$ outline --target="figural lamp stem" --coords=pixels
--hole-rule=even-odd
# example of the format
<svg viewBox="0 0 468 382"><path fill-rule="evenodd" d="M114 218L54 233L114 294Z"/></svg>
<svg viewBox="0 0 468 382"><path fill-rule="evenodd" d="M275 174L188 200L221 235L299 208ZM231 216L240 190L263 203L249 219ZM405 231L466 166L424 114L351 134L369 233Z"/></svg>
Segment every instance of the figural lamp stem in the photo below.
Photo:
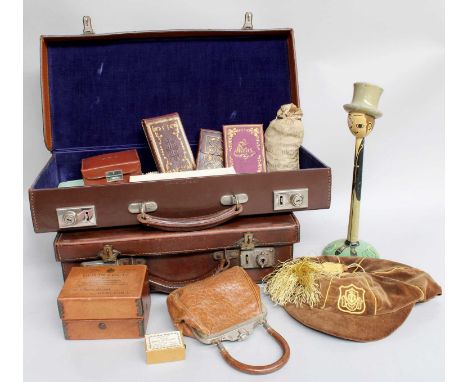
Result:
<svg viewBox="0 0 468 382"><path fill-rule="evenodd" d="M349 217L347 238L334 241L325 247L322 255L354 256L367 257L378 257L377 251L369 244L358 239L359 231L360 210L365 139L372 131L375 123L375 119L381 117L382 113L378 109L378 103L383 89L377 86L366 83L355 83L352 103L344 105L344 109L348 112L348 128L355 137L355 146L353 176Z"/></svg>

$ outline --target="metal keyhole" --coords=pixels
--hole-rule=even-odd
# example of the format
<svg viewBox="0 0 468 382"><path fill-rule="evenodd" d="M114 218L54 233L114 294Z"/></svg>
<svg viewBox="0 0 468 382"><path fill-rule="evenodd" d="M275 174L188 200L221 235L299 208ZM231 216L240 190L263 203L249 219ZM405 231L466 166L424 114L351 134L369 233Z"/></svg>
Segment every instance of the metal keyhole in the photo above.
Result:
<svg viewBox="0 0 468 382"><path fill-rule="evenodd" d="M263 268L264 268L265 265L267 260L266 256L264 254L260 254L257 258L257 262L260 267Z"/></svg>

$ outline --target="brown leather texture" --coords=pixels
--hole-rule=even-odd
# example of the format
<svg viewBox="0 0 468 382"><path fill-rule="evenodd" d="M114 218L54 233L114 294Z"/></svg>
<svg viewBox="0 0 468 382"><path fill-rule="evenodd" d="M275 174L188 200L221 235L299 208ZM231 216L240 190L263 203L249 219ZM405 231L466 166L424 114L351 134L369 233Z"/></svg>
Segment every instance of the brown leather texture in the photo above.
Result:
<svg viewBox="0 0 468 382"><path fill-rule="evenodd" d="M157 216L175 218L199 216L215 212L222 208L220 200L223 195L246 193L249 199L243 206L242 216L282 213L273 209L273 190L279 190L301 188L308 188L309 202L308 210L329 208L331 199L331 168L317 168L282 172L232 175L138 183L124 183L101 187L77 187L65 189L29 189L29 195L32 219L35 232L57 232L59 228L56 209L71 206L87 206L91 205L95 206L97 225L86 229L136 225L141 225L137 218L137 214L133 214L128 211L128 204L139 201L155 201L158 205Z"/></svg>
<svg viewBox="0 0 468 382"><path fill-rule="evenodd" d="M113 249L120 252L118 259L128 263L142 261L147 265L149 270L151 291L167 292L195 281L200 280L219 272L220 267L240 265L239 257L230 258L228 263L221 264L222 258L214 258L214 253L223 254L223 250L239 249L246 233L253 233L255 247L274 247L277 263L293 258L293 244L299 242L299 223L293 213L285 213L277 215L237 218L220 226L201 231L187 232L166 232L138 227L57 233L54 245L56 260L61 262L64 278L66 278L71 269L86 261L101 260L99 253L107 245L111 245ZM254 281L259 282L272 271L272 267L247 269L247 273Z"/></svg>
<svg viewBox="0 0 468 382"><path fill-rule="evenodd" d="M57 299L59 315L63 322L64 334L66 339L136 338L144 335L148 320L151 302L149 291L148 271L146 265L130 265L126 266L112 266L76 267L72 269Z"/></svg>
<svg viewBox="0 0 468 382"><path fill-rule="evenodd" d="M179 289L171 293L167 299L168 310L175 327L186 336L193 337L192 329L204 335L211 335L216 334L259 315L262 313L262 304L258 285L254 284L242 268L235 267L217 275Z"/></svg>
<svg viewBox="0 0 468 382"><path fill-rule="evenodd" d="M220 131L204 129L200 129L200 133L198 149L197 160L196 162L198 170L203 169L221 168L224 167L224 160L223 139L222 134Z"/></svg>
<svg viewBox="0 0 468 382"><path fill-rule="evenodd" d="M173 113L165 115L142 120L142 125L159 172L165 173L172 172L189 171L194 170L196 166L190 146L185 133L181 119L178 113Z"/></svg>
<svg viewBox="0 0 468 382"><path fill-rule="evenodd" d="M138 154L136 149L122 151L109 153L108 153L86 158L82 160L82 164L81 171L85 185L100 185L113 184L118 182L109 182L106 178L106 173L113 171L122 171L123 178L120 182L128 183L130 175L141 175L141 166Z"/></svg>
<svg viewBox="0 0 468 382"><path fill-rule="evenodd" d="M261 315L263 310L259 287L255 285L242 268L235 267L217 275L176 290L167 297L167 306L174 326L185 335L196 338L200 336L216 336L240 326L250 320ZM269 365L263 366L255 366L246 364L236 360L228 353L225 347L215 340L223 357L228 364L240 371L252 374L266 374L278 370L288 361L290 352L287 342L267 324L264 324L269 334L273 336L282 348L283 353L279 360Z"/></svg>

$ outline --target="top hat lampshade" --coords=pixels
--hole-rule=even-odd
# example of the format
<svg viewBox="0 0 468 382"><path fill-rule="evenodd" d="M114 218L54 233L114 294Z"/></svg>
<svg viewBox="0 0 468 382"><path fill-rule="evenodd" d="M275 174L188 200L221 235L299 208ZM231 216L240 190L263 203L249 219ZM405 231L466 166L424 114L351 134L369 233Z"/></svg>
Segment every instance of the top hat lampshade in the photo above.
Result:
<svg viewBox="0 0 468 382"><path fill-rule="evenodd" d="M359 112L378 118L382 116L382 112L378 111L378 105L380 97L383 91L383 89L378 86L363 82L359 82L354 84L354 90L352 102L343 106L347 112Z"/></svg>

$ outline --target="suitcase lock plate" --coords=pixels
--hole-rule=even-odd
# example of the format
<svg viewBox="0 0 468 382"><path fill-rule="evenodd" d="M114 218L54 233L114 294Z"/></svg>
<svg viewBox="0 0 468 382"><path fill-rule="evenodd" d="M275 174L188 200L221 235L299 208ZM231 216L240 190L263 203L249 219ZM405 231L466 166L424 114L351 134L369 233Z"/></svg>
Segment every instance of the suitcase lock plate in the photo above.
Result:
<svg viewBox="0 0 468 382"><path fill-rule="evenodd" d="M307 208L308 206L308 188L304 188L300 189L278 190L273 192L274 210L291 210Z"/></svg>
<svg viewBox="0 0 468 382"><path fill-rule="evenodd" d="M274 247L255 247L255 243L259 241L255 239L252 233L245 233L244 238L236 243L241 249L229 249L225 251L216 251L213 256L215 260L219 260L224 257L228 260L239 258L239 265L243 268L247 269L258 268L263 268L274 267L276 260L276 253Z"/></svg>
<svg viewBox="0 0 468 382"><path fill-rule="evenodd" d="M81 206L79 207L74 207L58 208L56 209L58 220L59 228L72 228L90 226L94 226L97 224L96 219L95 206Z"/></svg>

